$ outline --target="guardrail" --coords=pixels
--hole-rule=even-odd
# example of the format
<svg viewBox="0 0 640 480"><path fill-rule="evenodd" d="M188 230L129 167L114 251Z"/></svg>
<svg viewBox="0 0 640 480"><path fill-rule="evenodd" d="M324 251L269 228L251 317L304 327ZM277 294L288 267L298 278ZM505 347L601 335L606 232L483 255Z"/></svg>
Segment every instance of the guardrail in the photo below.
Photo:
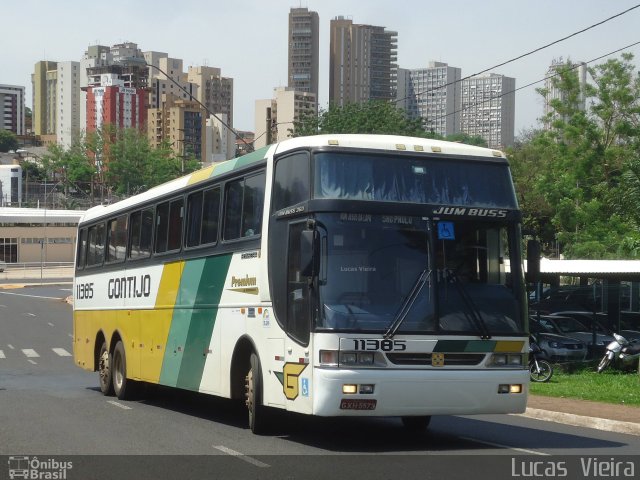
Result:
<svg viewBox="0 0 640 480"><path fill-rule="evenodd" d="M19 280L40 281L47 279L72 279L74 274L74 264L71 262L48 262L44 263L36 262L28 263L14 263L6 264L0 263L0 268L4 268L4 272L0 272L0 282L14 281Z"/></svg>

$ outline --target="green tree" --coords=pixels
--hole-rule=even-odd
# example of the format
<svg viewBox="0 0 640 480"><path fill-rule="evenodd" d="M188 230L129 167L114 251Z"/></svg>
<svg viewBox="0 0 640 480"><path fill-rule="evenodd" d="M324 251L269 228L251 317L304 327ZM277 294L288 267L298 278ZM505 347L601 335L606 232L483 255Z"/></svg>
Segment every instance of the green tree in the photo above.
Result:
<svg viewBox="0 0 640 480"><path fill-rule="evenodd" d="M378 134L401 135L433 138L437 136L424 131L422 119L413 119L408 116L405 111L386 101L370 101L362 103L353 103L342 106L330 105L327 110L321 110L318 115L308 115L294 122L293 130L289 130L293 137L323 134Z"/></svg>
<svg viewBox="0 0 640 480"><path fill-rule="evenodd" d="M640 85L632 63L633 56L626 54L619 59L613 59L589 69L594 84L581 87L575 70L570 63L561 68L557 77L553 81L555 87L564 94L550 103L553 111L542 120L549 128L534 134L509 152L525 220L532 225L549 248L555 241L559 242L563 254L569 258L638 258L640 251L639 219L630 202L639 200L637 180L640 169L639 151L640 137L640 112L638 101L640 97ZM586 109L582 105L582 98L586 98Z"/></svg>
<svg viewBox="0 0 640 480"><path fill-rule="evenodd" d="M18 147L18 143L16 135L12 132L8 130L0 129L0 152L8 152L11 150L16 150Z"/></svg>
<svg viewBox="0 0 640 480"><path fill-rule="evenodd" d="M448 141L455 142L482 147L488 147L487 141L483 138L479 136L472 136L468 134L464 133L457 133L455 134L447 135L444 139Z"/></svg>

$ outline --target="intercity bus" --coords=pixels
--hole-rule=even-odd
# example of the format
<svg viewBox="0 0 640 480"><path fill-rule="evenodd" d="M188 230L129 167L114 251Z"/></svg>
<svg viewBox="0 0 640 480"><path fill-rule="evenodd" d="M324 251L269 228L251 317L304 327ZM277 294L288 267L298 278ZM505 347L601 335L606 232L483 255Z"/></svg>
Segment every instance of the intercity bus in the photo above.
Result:
<svg viewBox="0 0 640 480"><path fill-rule="evenodd" d="M246 401L251 431L263 431L273 408L319 416L396 416L410 429L426 429L432 415L516 413L525 411L528 390L526 293L521 256L521 219L507 160L501 151L427 139L379 135L323 135L287 140L185 176L115 204L89 209L79 224L74 291L74 356L77 366L98 372L101 391L125 400L140 381Z"/></svg>

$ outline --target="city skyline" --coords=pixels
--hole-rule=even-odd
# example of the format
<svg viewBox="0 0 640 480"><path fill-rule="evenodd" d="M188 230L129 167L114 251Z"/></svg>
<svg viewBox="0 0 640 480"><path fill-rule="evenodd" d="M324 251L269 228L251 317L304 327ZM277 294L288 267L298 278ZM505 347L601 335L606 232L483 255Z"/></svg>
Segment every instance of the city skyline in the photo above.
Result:
<svg viewBox="0 0 640 480"><path fill-rule="evenodd" d="M197 0L185 0L178 11L167 2L139 2L131 6L117 0L113 2L114 22L105 21L99 24L86 19L105 18L95 5L71 1L64 4L64 15L46 13L56 6L32 0L4 6L3 26L7 37L23 39L1 54L3 71L0 83L25 86L26 106L32 107L32 97L30 77L36 62L46 60L62 62L79 61L88 46L97 44L108 45L129 41L137 43L142 50L166 51L172 58L184 58L185 67L203 65L221 68L225 75L234 79L234 129L253 130L255 99L270 98L274 88L287 85L287 27L290 8L303 7L319 13L320 46L319 107L326 108L328 100L329 24L333 18L343 15L359 24L379 25L398 32L398 64L400 68L425 68L431 60L446 62L462 69L463 77L505 61L589 26L633 6L634 2L624 1L604 5L596 1L573 2L569 5L544 0L533 5L517 5L501 0L494 0L472 9L463 7L467 2L453 2L449 5L429 5L425 2L405 1L399 5L376 0L364 3L351 0L335 1L271 2L267 5L252 0L216 5ZM638 40L635 30L640 13L638 9L556 45L491 71L516 79L516 88L542 79L554 58L588 61ZM515 134L535 126L543 113L543 101L533 86L516 92ZM38 12L29 17L29 31L24 31L25 12ZM153 4L154 22L145 20ZM639 58L640 48L627 49ZM181 35L166 35L178 31Z"/></svg>

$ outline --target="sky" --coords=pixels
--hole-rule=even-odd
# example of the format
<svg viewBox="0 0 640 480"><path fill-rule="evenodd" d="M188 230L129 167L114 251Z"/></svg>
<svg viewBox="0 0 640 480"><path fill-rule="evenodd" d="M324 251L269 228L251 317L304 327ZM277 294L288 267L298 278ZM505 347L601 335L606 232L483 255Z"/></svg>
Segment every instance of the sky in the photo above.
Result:
<svg viewBox="0 0 640 480"><path fill-rule="evenodd" d="M105 2L30 0L13 1L1 0L0 17L2 45L0 52L0 84L25 86L27 106L31 107L32 100L30 76L35 63L42 60L59 61L79 61L89 45L111 45L124 42L137 42L139 49L167 52L170 57L183 59L185 71L189 66L205 65L221 68L222 76L234 78L234 127L239 130L254 130L255 100L273 98L273 88L287 84L288 13L291 7L306 7L320 15L320 65L319 104L322 109L328 106L329 31L331 19L337 16L351 18L354 23L382 26L398 33L398 65L402 68L424 68L433 60L461 68L463 77L477 73L564 37L637 5L639 1L615 0L446 0L187 0L112 0ZM543 79L552 60L560 58L586 62L640 40L640 12L639 8L595 28L521 59L490 71L516 78L516 88ZM538 85L517 91L516 97L515 131L517 135L537 126L542 112L542 100L535 90ZM640 45L624 51L634 53L636 65L640 65Z"/></svg>

